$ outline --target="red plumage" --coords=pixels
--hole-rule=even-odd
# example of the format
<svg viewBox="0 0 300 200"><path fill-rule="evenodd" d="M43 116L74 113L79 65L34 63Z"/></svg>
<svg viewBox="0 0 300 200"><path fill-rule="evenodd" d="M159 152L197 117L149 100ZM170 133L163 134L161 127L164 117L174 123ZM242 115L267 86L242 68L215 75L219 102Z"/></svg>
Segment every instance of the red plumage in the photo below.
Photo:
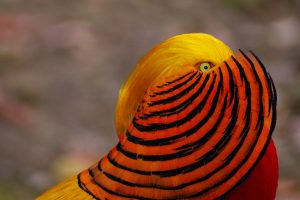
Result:
<svg viewBox="0 0 300 200"><path fill-rule="evenodd" d="M266 151L262 158L258 163L249 176L242 184L238 186L233 190L226 196L225 200L275 200L276 191L278 183L278 160L275 146L273 140L271 139Z"/></svg>

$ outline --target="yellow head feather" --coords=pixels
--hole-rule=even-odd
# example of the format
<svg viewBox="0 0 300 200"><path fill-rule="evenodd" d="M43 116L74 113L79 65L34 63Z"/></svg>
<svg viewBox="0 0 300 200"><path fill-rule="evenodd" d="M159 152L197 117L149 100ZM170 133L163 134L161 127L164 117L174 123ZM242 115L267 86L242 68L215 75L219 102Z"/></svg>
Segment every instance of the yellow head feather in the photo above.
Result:
<svg viewBox="0 0 300 200"><path fill-rule="evenodd" d="M200 62L209 62L215 65L217 65L227 59L233 54L229 47L221 41L210 35L198 33L191 33L189 34L184 34L173 37L161 43L154 48L140 60L136 67L122 87L119 93L119 98L116 106L115 121L116 129L119 137L125 134L128 126L132 120L137 108L141 101L144 94L155 80L164 76L177 73Z"/></svg>
<svg viewBox="0 0 300 200"><path fill-rule="evenodd" d="M78 181L77 176L74 176L62 182L58 185L52 188L35 199L36 200L94 200L94 198L90 195L81 189L78 185Z"/></svg>

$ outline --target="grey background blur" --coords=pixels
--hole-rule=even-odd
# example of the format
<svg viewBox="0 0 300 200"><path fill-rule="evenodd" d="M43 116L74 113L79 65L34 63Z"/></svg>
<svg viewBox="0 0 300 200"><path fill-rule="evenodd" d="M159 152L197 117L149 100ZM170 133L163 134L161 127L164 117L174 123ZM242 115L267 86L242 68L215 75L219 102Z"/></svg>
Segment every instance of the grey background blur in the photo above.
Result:
<svg viewBox="0 0 300 200"><path fill-rule="evenodd" d="M177 34L191 32L204 32L212 34L224 41L233 49L253 50L263 61L272 75L278 90L279 99L278 106L278 122L274 136L280 160L280 181L277 199L300 199L300 65L300 0L282 0L187 0L183 1L167 0L55 0L48 1L33 0L0 0L0 200L31 199L47 188L91 165L109 151L117 141L113 121L114 108L120 86L140 58L157 43Z"/></svg>

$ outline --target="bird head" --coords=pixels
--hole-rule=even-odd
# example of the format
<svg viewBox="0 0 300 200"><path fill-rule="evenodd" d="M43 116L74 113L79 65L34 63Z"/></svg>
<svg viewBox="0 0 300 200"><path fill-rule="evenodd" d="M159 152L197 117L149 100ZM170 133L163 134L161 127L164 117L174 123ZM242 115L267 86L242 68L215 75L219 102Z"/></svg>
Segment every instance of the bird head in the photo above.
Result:
<svg viewBox="0 0 300 200"><path fill-rule="evenodd" d="M199 68L203 67L203 71L207 67L217 66L233 55L231 49L221 41L211 35L200 33L191 33L189 34L184 34L175 36L159 44L151 50L140 60L127 80L120 89L118 103L117 101L115 116L115 123L117 132L119 137L124 135L138 107L141 102L146 91L158 80L164 77L168 77L173 75L195 67Z"/></svg>

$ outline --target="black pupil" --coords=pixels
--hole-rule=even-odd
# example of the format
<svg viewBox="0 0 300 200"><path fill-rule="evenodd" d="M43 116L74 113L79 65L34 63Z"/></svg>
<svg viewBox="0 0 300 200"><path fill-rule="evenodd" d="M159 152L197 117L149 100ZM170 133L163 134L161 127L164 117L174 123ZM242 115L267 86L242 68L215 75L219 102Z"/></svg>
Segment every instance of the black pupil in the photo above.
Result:
<svg viewBox="0 0 300 200"><path fill-rule="evenodd" d="M204 69L208 69L208 66L206 65L205 64Z"/></svg>

